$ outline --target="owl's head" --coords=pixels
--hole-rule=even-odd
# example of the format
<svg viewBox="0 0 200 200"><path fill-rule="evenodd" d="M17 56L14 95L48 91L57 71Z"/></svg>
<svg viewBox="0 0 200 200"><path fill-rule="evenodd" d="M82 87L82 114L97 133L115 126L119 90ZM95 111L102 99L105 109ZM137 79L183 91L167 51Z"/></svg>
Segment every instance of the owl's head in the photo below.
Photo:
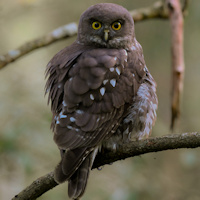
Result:
<svg viewBox="0 0 200 200"><path fill-rule="evenodd" d="M77 40L80 44L98 46L96 47L113 48L127 48L133 42L134 38L134 22L129 12L122 6L110 3L101 3L90 7L82 14L80 19L78 31L78 36Z"/></svg>

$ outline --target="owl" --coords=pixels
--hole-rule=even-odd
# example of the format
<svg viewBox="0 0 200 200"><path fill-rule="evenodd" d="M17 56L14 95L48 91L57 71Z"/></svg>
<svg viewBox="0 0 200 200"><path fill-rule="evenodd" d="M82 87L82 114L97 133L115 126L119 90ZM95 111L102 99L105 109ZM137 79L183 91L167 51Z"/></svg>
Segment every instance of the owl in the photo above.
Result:
<svg viewBox="0 0 200 200"><path fill-rule="evenodd" d="M55 179L59 184L68 181L68 194L70 199L80 199L84 192L86 187L91 168L93 164L95 157L102 146L116 150L119 141L137 140L149 136L156 119L157 100L156 91L156 84L145 64L142 47L136 39L134 29L134 22L131 16L127 10L119 5L108 3L101 3L90 7L81 15L78 30L78 35L76 41L71 45L58 52L50 61L47 66L46 73L47 78L46 89L46 93L48 93L48 103L50 102L53 116L51 127L54 133L54 140L60 150L61 160L55 169Z"/></svg>

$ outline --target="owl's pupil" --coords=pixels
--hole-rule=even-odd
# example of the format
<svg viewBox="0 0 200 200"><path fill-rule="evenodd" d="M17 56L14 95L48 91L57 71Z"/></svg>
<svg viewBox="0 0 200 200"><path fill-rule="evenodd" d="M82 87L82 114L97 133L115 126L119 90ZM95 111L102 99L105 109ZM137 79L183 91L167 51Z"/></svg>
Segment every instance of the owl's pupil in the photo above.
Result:
<svg viewBox="0 0 200 200"><path fill-rule="evenodd" d="M119 28L119 25L118 24L114 24L114 28L117 29Z"/></svg>
<svg viewBox="0 0 200 200"><path fill-rule="evenodd" d="M94 28L96 28L100 27L99 26L98 22L97 24L96 22L94 26L96 27Z"/></svg>

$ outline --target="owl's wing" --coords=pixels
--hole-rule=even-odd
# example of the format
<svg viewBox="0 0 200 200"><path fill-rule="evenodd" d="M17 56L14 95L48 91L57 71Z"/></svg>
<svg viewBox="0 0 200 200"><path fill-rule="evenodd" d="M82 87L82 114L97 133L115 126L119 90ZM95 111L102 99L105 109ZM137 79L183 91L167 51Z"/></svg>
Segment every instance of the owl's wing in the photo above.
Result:
<svg viewBox="0 0 200 200"><path fill-rule="evenodd" d="M68 73L69 69L73 66L73 64L78 57L86 50L90 48L91 47L87 47L77 44L79 43L73 43L72 45L63 49L54 56L49 62L46 68L45 76L46 78L48 77L45 87L45 94L49 93L48 94L48 104L49 104L51 100L51 108L54 115L60 112L64 93L63 86L65 82L68 78Z"/></svg>
<svg viewBox="0 0 200 200"><path fill-rule="evenodd" d="M79 56L85 51L86 51L91 48L86 46L80 45L79 44L75 42L70 46L63 49L54 56L50 61L47 66L46 71L46 78L48 77L45 87L45 94L49 93L48 94L48 105L51 101L51 108L53 115L52 123L51 124L51 128L53 129L54 133L57 132L59 133L61 131L56 131L55 128L57 125L57 121L63 118L65 116L61 114L63 110L64 97L65 93L64 88L65 83L69 80L69 74L68 74L70 70L76 62ZM83 156L85 149L80 149L80 151L75 153L77 153L77 155ZM65 127L64 132L65 134L66 132L66 137L68 136L68 132ZM70 157L70 152L68 152L68 156ZM79 156L75 158L78 160ZM61 178L64 178L63 174ZM68 148L66 147L67 148L62 148L64 149ZM63 157L64 153L62 156ZM61 152L62 153L62 149Z"/></svg>

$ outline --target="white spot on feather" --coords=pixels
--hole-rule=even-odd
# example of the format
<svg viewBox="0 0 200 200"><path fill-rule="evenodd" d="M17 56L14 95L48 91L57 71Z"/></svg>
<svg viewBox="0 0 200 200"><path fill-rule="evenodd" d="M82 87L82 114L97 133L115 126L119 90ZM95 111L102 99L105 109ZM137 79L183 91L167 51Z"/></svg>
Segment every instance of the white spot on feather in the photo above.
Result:
<svg viewBox="0 0 200 200"><path fill-rule="evenodd" d="M65 99L62 103L65 108L67 106L67 102L66 104Z"/></svg>
<svg viewBox="0 0 200 200"><path fill-rule="evenodd" d="M121 71L119 67L115 67L117 68L115 69L118 75L122 74L121 73Z"/></svg>
<svg viewBox="0 0 200 200"><path fill-rule="evenodd" d="M133 44L131 47L131 50L136 50L136 48Z"/></svg>
<svg viewBox="0 0 200 200"><path fill-rule="evenodd" d="M68 125L67 128L71 130L73 129L73 127Z"/></svg>
<svg viewBox="0 0 200 200"><path fill-rule="evenodd" d="M90 99L93 100L94 100L94 98L93 94L90 94Z"/></svg>
<svg viewBox="0 0 200 200"><path fill-rule="evenodd" d="M115 62L117 59L117 57L114 57Z"/></svg>
<svg viewBox="0 0 200 200"><path fill-rule="evenodd" d="M125 55L127 56L128 55L126 50L124 48Z"/></svg>
<svg viewBox="0 0 200 200"><path fill-rule="evenodd" d="M67 115L62 115L64 114L60 115L60 119L65 118L67 118Z"/></svg>
<svg viewBox="0 0 200 200"><path fill-rule="evenodd" d="M75 122L76 120L74 117L70 117L70 120L71 122Z"/></svg>
<svg viewBox="0 0 200 200"><path fill-rule="evenodd" d="M116 79L111 79L110 82L110 83L114 88L116 85Z"/></svg>
<svg viewBox="0 0 200 200"><path fill-rule="evenodd" d="M141 107L139 107L138 110L139 112L144 113L144 109Z"/></svg>
<svg viewBox="0 0 200 200"><path fill-rule="evenodd" d="M78 114L82 114L85 113L81 110L77 110L76 113Z"/></svg>
<svg viewBox="0 0 200 200"><path fill-rule="evenodd" d="M114 67L112 67L109 69L112 73L114 71Z"/></svg>
<svg viewBox="0 0 200 200"><path fill-rule="evenodd" d="M105 92L105 87L102 87L100 90L101 95L104 96Z"/></svg>
<svg viewBox="0 0 200 200"><path fill-rule="evenodd" d="M103 81L104 86L108 81L108 79L107 79Z"/></svg>
<svg viewBox="0 0 200 200"><path fill-rule="evenodd" d="M62 111L61 111L59 115L60 119L67 118L67 115L64 115Z"/></svg>
<svg viewBox="0 0 200 200"><path fill-rule="evenodd" d="M56 124L60 124L60 122L58 116L55 116L54 119L56 120Z"/></svg>
<svg viewBox="0 0 200 200"><path fill-rule="evenodd" d="M147 119L143 116L140 116L139 119L141 122L145 122L146 120Z"/></svg>

